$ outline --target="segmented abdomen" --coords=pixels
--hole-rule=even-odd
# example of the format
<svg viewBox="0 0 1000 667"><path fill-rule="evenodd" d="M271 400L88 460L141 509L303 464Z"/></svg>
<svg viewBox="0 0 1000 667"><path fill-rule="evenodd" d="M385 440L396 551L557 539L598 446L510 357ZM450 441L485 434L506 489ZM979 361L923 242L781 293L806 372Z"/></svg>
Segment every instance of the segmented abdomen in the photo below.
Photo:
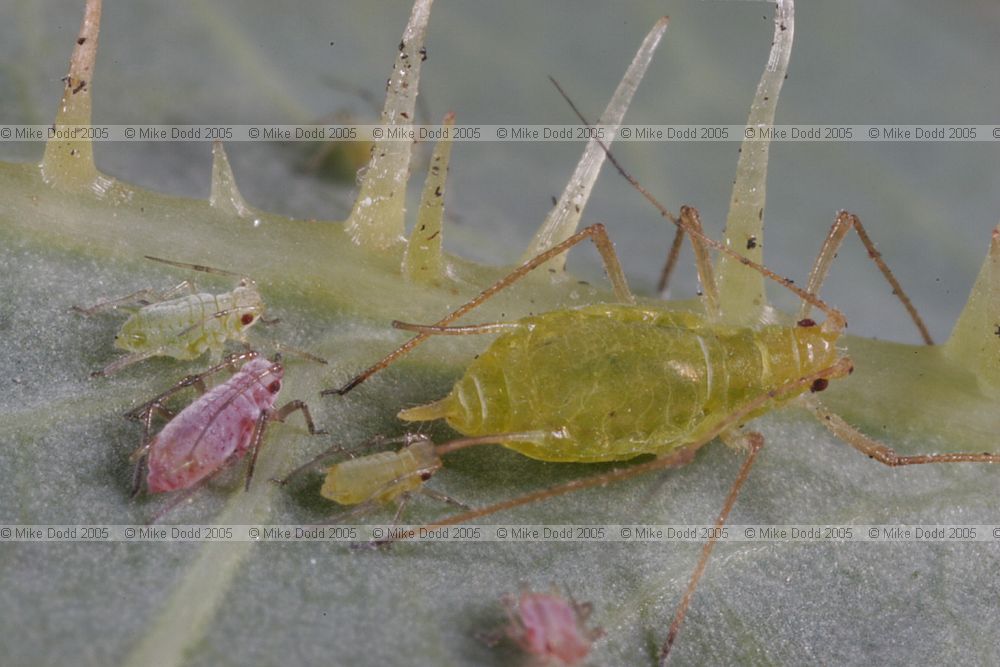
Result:
<svg viewBox="0 0 1000 667"><path fill-rule="evenodd" d="M524 318L519 329L501 336L471 364L448 398L447 421L460 433L471 435L542 431L559 433L536 442L510 442L505 445L532 458L553 461L618 461L646 453L659 454L693 441L741 406L787 379L800 376L803 367L796 352L798 331L790 327L770 327L759 330L708 324L695 314L611 305L599 305Z"/></svg>
<svg viewBox="0 0 1000 667"><path fill-rule="evenodd" d="M232 457L240 457L247 452L255 425L262 412L273 408L280 385L280 376L272 371L273 363L265 359L255 359L244 365L230 380L211 389L180 412L154 437L149 450L147 486L150 494L187 488L215 472Z"/></svg>
<svg viewBox="0 0 1000 667"><path fill-rule="evenodd" d="M207 293L195 294L147 306L132 315L123 326L117 342L118 347L132 351L143 351L149 349L161 349L163 354L179 359L195 359L209 349L221 350L226 340L240 337L239 314L234 309L244 304L238 304L233 292L216 295ZM216 316L228 310L228 315Z"/></svg>
<svg viewBox="0 0 1000 667"><path fill-rule="evenodd" d="M384 502L395 498L404 492L416 490L424 483L421 474L427 467L411 446L395 452L380 452L363 457L348 460L331 467L321 490L321 495L342 505L353 505L368 501Z"/></svg>

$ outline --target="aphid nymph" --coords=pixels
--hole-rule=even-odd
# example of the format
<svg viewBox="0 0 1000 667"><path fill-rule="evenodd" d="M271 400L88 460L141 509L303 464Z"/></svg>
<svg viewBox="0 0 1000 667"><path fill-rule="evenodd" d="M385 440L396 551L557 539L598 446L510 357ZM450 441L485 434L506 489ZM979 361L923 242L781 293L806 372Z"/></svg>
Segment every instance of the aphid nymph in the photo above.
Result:
<svg viewBox="0 0 1000 667"><path fill-rule="evenodd" d="M540 593L524 588L518 596L504 595L501 599L509 621L508 625L481 638L489 645L494 645L504 638L510 639L525 653L535 658L537 664L570 667L581 664L588 656L595 641L605 635L601 627L588 627L587 622L592 613L592 604L580 603L571 597L567 598L555 591Z"/></svg>
<svg viewBox="0 0 1000 667"><path fill-rule="evenodd" d="M133 311L114 338L115 347L128 353L92 375L108 376L136 363L152 357L167 356L180 360L194 360L209 350L214 363L220 359L226 342L230 340L246 342L246 331L261 319L264 309L264 302L254 282L247 277L201 265L183 263L147 256L151 260L186 269L240 277L239 283L231 291L217 294L198 292L194 282L186 280L166 291L147 289L116 299L99 303L89 308L73 307L76 311L88 316L108 310L131 307ZM177 297L186 290L189 294Z"/></svg>
<svg viewBox="0 0 1000 667"><path fill-rule="evenodd" d="M310 434L323 433L315 428L309 409L302 401L294 400L275 410L275 405L282 386L284 368L279 356L270 361L251 351L230 356L223 362L203 373L185 378L170 389L127 414L131 419L143 421L146 429L142 446L130 457L137 463L133 486L133 496L141 487L142 473L146 469L146 487L151 494L183 490L187 492L158 514L156 519L186 497L202 483L250 453L245 488L249 488L256 460L263 443L267 423L283 420L294 411L301 411ZM202 395L174 416L163 403L179 391L194 386ZM233 370L235 374L225 382L206 390L204 379L226 368ZM167 416L170 420L156 435L150 438L151 423L154 412ZM235 365L240 360L246 362L237 370Z"/></svg>
<svg viewBox="0 0 1000 667"><path fill-rule="evenodd" d="M468 507L448 496L432 489L425 485L442 466L441 453L454 450L455 445L436 447L428 437L420 434L406 434L398 438L376 438L351 451L335 445L290 473L277 483L283 484L335 454L342 453L350 457L327 467L320 493L324 498L353 508L335 517L339 521L362 514L387 503L395 503L397 507L393 522L397 522L413 493L419 493L464 509ZM382 445L402 443L402 447L395 451L381 451L358 457L356 451Z"/></svg>

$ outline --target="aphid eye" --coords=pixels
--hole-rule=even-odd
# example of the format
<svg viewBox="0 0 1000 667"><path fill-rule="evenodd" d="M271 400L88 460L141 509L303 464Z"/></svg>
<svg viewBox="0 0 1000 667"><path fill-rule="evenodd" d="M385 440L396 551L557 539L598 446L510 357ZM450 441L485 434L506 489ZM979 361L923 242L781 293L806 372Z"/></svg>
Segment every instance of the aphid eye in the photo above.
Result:
<svg viewBox="0 0 1000 667"><path fill-rule="evenodd" d="M420 477L422 481L428 481L432 476L433 475L429 472L425 472L421 473Z"/></svg>
<svg viewBox="0 0 1000 667"><path fill-rule="evenodd" d="M279 380L275 380L269 384L267 388L270 393L277 393L281 388L281 384Z"/></svg>
<svg viewBox="0 0 1000 667"><path fill-rule="evenodd" d="M803 327L812 327L816 326L816 322L810 318L806 318L797 322L798 326Z"/></svg>
<svg viewBox="0 0 1000 667"><path fill-rule="evenodd" d="M829 381L824 378L819 378L813 382L810 388L810 392L819 392L824 390L828 387Z"/></svg>
<svg viewBox="0 0 1000 667"><path fill-rule="evenodd" d="M254 315L250 313L246 313L242 315L241 320L242 325L246 326L250 324L254 321Z"/></svg>

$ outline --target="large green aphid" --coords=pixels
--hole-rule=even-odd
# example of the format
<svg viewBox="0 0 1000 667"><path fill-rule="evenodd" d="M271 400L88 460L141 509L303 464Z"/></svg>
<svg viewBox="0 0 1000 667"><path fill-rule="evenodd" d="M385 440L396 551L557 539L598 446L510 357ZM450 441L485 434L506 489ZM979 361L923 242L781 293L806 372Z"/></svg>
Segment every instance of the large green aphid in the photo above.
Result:
<svg viewBox="0 0 1000 667"><path fill-rule="evenodd" d="M728 444L746 447L750 453L731 489L715 526L721 530L764 440L759 432L742 430L747 421L795 400L843 442L887 466L939 463L999 463L999 454L968 452L903 456L854 428L806 393L826 390L830 380L853 373L853 362L836 349L847 319L816 296L845 236L854 229L921 331L924 325L896 280L878 254L856 215L840 212L813 267L806 290L704 235L696 210L684 206L676 223L692 240L703 290L704 316L659 305L636 305L604 228L594 224L528 261L434 325L393 324L419 334L345 385L346 392L432 335L470 335L503 332L468 368L445 399L400 412L399 417L410 422L443 419L468 438L441 445L439 454L473 444L497 444L544 461L587 462L626 460L644 454L657 455L653 461L561 484L447 518L438 524L456 524L562 494L689 462L698 449L718 437ZM601 253L609 277L622 304L597 304L575 309L554 311L513 321L451 327L447 324L586 238L592 240ZM724 323L717 284L707 255L710 247L788 288L804 300L799 319L794 324L737 325ZM718 534L709 539L660 652L664 665ZM807 317L811 305L827 314L822 325ZM643 189L665 217L674 218ZM639 184L613 160L628 180Z"/></svg>
<svg viewBox="0 0 1000 667"><path fill-rule="evenodd" d="M448 395L435 403L402 411L399 416L408 422L444 418L456 431L468 435L539 431L539 440L504 442L505 446L530 457L548 461L597 462L629 459L642 454L664 454L699 438L730 413L771 388L831 366L835 361L838 332L824 331L819 326L800 327L768 326L759 330L712 323L701 315L655 307L598 304L573 310L557 311L519 320L473 361Z"/></svg>

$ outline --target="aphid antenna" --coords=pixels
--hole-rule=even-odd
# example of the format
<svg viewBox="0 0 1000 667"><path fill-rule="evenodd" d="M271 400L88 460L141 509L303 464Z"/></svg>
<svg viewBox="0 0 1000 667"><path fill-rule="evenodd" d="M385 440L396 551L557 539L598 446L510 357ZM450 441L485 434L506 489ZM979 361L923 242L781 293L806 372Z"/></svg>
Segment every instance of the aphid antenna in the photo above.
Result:
<svg viewBox="0 0 1000 667"><path fill-rule="evenodd" d="M280 362L282 358L283 352L305 360L324 365L328 365L330 363L324 358L296 347L276 341L274 343L276 352L272 360Z"/></svg>
<svg viewBox="0 0 1000 667"><path fill-rule="evenodd" d="M681 216L675 216L648 191L630 172L626 170L612 153L606 143L599 139L594 139L604 151L608 159L622 177L632 185L661 215L690 236L707 246L734 259L744 265L754 269L767 278L783 286L827 315L830 327L837 331L847 327L846 318L840 311L828 304L816 295L799 287L790 279L782 276L762 265L736 252L725 245L711 238L685 220L684 210L690 207L683 207ZM548 77L560 94L568 103L581 122L587 127L591 127L589 123L573 103L558 82L552 76Z"/></svg>
<svg viewBox="0 0 1000 667"><path fill-rule="evenodd" d="M799 296L803 301L798 320L805 320L810 307L820 308L827 316L826 328L839 331L847 327L846 317L838 310L821 299L816 292L826 277L837 250L849 231L854 229L874 262L911 318L925 344L932 346L934 342L924 322L910 299L886 263L865 229L859 217L846 211L840 211L828 235L804 290L795 285L793 281L742 255L704 234L699 225L695 208L682 206L680 218L676 217L664 206L622 166L604 141L594 138L613 166L662 216L674 224L678 229L661 276L660 291L665 289L678 256L683 233L753 269ZM585 126L590 127L589 123L556 80L549 75L550 81ZM694 244L695 252L699 252L698 244Z"/></svg>
<svg viewBox="0 0 1000 667"><path fill-rule="evenodd" d="M148 412L155 409L162 409L161 403L171 396L190 386L204 387L204 379L225 369L235 370L237 362L245 362L260 356L258 352L251 349L247 349L242 352L229 354L219 363L200 373L186 376L176 383L169 389L152 399L131 410L125 414L126 418L133 421L145 419Z"/></svg>
<svg viewBox="0 0 1000 667"><path fill-rule="evenodd" d="M531 432L498 434L473 437L458 438L442 444L435 447L435 453L439 456L472 446L495 444L501 445L512 442L532 442L550 435L548 432L536 431Z"/></svg>
<svg viewBox="0 0 1000 667"><path fill-rule="evenodd" d="M232 276L248 281L248 283L253 283L252 279L243 274L199 264L181 262L152 256L146 255L143 258L153 261L169 265L176 267L213 274Z"/></svg>

